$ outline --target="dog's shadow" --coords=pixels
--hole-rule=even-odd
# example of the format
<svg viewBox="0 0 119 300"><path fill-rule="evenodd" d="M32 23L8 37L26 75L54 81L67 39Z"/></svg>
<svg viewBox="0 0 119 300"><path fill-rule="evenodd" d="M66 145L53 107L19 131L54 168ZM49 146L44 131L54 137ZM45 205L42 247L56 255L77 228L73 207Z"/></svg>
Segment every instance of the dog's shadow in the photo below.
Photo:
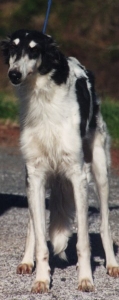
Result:
<svg viewBox="0 0 119 300"><path fill-rule="evenodd" d="M67 261L60 259L56 254L54 257L52 247L52 246L49 240L48 242L48 246L50 254L50 262L51 272L53 275L55 268L58 268L65 269L66 267L76 265L77 261L76 245L77 239L77 235L75 232L70 239L66 251ZM91 261L92 271L94 272L97 266L100 266L102 260L104 260L104 266L105 264L105 255L104 250L102 244L101 238L99 233L91 233L90 236L91 254ZM117 254L118 250L118 246L114 244L114 251L115 255Z"/></svg>
<svg viewBox="0 0 119 300"><path fill-rule="evenodd" d="M7 211L13 207L22 208L27 208L28 206L26 197L18 195L6 194L0 194L0 216L2 215Z"/></svg>
<svg viewBox="0 0 119 300"><path fill-rule="evenodd" d="M67 261L60 259L57 254L54 257L53 252L52 246L49 240L48 242L48 246L50 254L50 260L51 272L53 275L55 268L59 268L63 269L69 266L76 265L77 261L76 245L77 241L77 235L78 234L74 233L69 240L68 246L66 250L65 250L67 258ZM92 272L94 272L97 266L101 266L99 265L103 263L105 267L106 266L105 259L105 255L103 247L101 238L100 233L90 233L89 236L90 240L91 252L91 262ZM89 215L98 214L99 214L99 210L96 209L98 208L93 207L89 207ZM113 244L115 256L118 252L118 247L115 243L114 246ZM111 205L110 210L119 209L119 206L112 206Z"/></svg>
<svg viewBox="0 0 119 300"><path fill-rule="evenodd" d="M66 251L67 261L60 259L56 254L54 257L52 246L50 242L49 240L48 242L48 246L50 255L50 259L51 274L53 274L55 268L59 268L63 269L69 266L76 265L77 261L76 247L77 237L76 233L74 233L70 239ZM95 269L95 268L100 265L100 260L101 259L102 261L102 258L105 262L105 256L102 244L101 238L99 233L91 233L90 235L91 255L91 262L93 273ZM26 197L20 196L21 195L16 195L0 194L0 215L3 215L5 212L13 207L26 208L28 207L27 201ZM99 213L97 209L94 207L89 207L89 215L92 214ZM118 250L118 246L114 244L114 249L115 255L117 254ZM109 210L117 209L115 210L119 209L119 206L113 206L109 208L111 209ZM47 199L46 202L46 209L49 209L49 205ZM95 259L97 258L101 258L99 259Z"/></svg>

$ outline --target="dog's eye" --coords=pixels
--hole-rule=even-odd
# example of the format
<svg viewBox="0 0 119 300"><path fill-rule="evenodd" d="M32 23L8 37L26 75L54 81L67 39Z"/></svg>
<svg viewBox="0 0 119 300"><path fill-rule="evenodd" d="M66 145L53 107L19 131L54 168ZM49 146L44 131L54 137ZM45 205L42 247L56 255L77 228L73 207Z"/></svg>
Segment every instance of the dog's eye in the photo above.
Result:
<svg viewBox="0 0 119 300"><path fill-rule="evenodd" d="M29 54L30 58L37 58L39 55L39 49L38 45L37 45L33 47L29 47Z"/></svg>
<svg viewBox="0 0 119 300"><path fill-rule="evenodd" d="M11 43L10 46L10 50L11 52L15 52L17 48L17 45L15 43Z"/></svg>

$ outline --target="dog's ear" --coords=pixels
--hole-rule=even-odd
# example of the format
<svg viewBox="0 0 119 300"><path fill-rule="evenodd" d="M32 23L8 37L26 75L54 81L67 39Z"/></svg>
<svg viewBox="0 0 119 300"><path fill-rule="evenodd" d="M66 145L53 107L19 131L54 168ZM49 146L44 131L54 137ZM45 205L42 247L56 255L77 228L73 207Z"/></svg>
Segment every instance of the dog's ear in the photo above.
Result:
<svg viewBox="0 0 119 300"><path fill-rule="evenodd" d="M45 52L49 54L49 56L53 57L54 59L54 55L56 59L56 54L58 51L58 46L51 36L46 35L48 36L46 36L45 45Z"/></svg>
<svg viewBox="0 0 119 300"><path fill-rule="evenodd" d="M0 41L0 46L3 53L5 59L5 63L8 64L9 62L9 49L10 41L10 37L7 37L6 40Z"/></svg>
<svg viewBox="0 0 119 300"><path fill-rule="evenodd" d="M49 60L51 60L53 64L55 64L59 63L60 58L59 51L60 53L59 48L59 47L53 38L49 36L47 36L47 39L45 45L45 55L48 56Z"/></svg>
<svg viewBox="0 0 119 300"><path fill-rule="evenodd" d="M59 52L57 44L55 42L52 37L48 35L44 35L44 37L42 41L42 46L41 50L42 60L40 67L38 69L40 73L40 74L44 75L51 71L53 69L55 69L55 65L57 65L59 58Z"/></svg>

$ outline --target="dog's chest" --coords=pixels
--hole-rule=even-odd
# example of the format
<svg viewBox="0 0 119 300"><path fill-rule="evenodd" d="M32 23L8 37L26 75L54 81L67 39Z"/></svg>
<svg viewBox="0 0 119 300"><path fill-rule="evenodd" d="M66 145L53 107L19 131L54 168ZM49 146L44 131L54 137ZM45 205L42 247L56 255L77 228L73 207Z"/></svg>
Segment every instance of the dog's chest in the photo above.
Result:
<svg viewBox="0 0 119 300"><path fill-rule="evenodd" d="M32 108L30 108L29 114L27 120L27 126L25 126L23 131L21 135L21 146L23 154L26 160L37 159L42 159L43 161L47 161L51 165L58 165L62 160L64 156L71 156L72 153L77 153L80 147L79 132L79 109L77 103L74 99L69 99L65 96L63 97L62 93L58 94L50 101L46 98L44 102L42 99L38 99L39 101L32 103Z"/></svg>

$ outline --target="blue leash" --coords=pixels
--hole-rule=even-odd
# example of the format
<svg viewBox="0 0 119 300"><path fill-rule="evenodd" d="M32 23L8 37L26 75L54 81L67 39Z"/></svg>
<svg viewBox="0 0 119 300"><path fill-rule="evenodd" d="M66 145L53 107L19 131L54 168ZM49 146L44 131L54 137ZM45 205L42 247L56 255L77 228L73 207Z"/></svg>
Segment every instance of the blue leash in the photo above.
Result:
<svg viewBox="0 0 119 300"><path fill-rule="evenodd" d="M45 34L46 28L48 21L50 11L52 0L48 0L48 3L46 15L44 23L42 32Z"/></svg>

